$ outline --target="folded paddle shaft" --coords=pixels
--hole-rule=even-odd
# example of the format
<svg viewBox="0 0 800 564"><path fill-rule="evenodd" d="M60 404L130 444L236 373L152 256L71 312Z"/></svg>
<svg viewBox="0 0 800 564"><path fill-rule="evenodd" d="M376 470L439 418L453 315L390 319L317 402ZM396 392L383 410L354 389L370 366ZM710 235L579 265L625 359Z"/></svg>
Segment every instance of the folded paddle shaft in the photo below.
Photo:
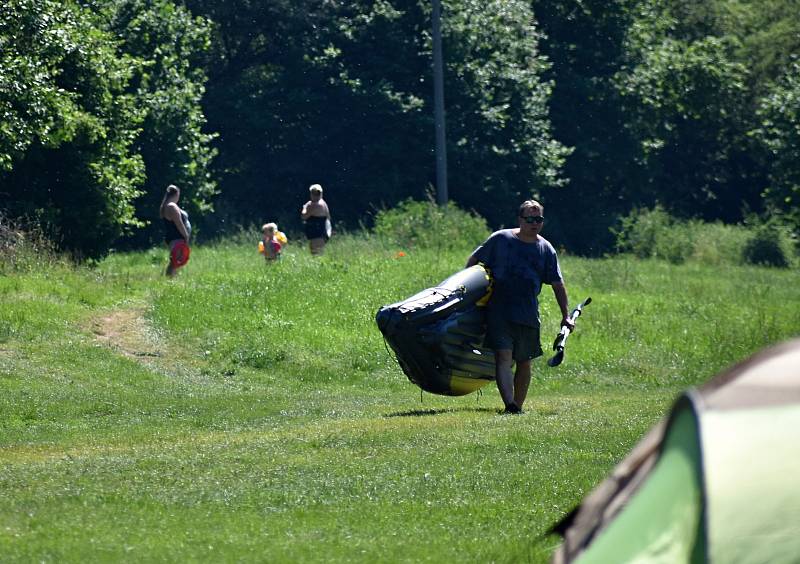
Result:
<svg viewBox="0 0 800 564"><path fill-rule="evenodd" d="M548 361L548 366L553 367L558 366L563 361L564 355L564 351L567 339L572 331L566 326L562 326L554 341L553 348L557 353ZM588 297L583 301L571 312L570 319L574 325L578 317L581 315L583 307L591 303L591 297Z"/></svg>

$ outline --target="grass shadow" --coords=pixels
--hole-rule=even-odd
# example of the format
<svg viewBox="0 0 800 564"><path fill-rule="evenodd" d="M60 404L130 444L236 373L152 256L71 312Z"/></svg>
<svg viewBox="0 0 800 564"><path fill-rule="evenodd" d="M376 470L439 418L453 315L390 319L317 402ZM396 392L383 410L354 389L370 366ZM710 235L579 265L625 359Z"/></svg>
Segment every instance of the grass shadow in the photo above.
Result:
<svg viewBox="0 0 800 564"><path fill-rule="evenodd" d="M415 417L432 416L462 412L483 412L495 414L499 414L501 410L496 408L484 407L459 407L457 408L442 408L438 409L434 408L430 409L418 409L392 413L385 415L386 418L403 417Z"/></svg>

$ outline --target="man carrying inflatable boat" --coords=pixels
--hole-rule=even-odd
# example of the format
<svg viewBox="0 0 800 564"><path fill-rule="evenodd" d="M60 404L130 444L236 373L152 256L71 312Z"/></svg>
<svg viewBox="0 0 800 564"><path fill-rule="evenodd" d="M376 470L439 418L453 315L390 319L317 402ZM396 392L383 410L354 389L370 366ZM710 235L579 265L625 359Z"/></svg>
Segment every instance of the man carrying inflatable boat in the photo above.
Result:
<svg viewBox="0 0 800 564"><path fill-rule="evenodd" d="M579 314L581 305L569 316L567 296L556 252L550 243L539 235L544 221L542 204L530 199L521 205L518 212L518 227L495 232L471 254L467 262L467 268L453 275L436 286L422 291L402 301L382 307L376 314L376 322L409 380L430 393L455 396L470 394L495 379L507 413L521 413L531 378L531 359L542 355L539 331L538 295L543 284L551 285L562 314L562 330L556 341L560 351L549 365L556 366L563 358L563 345Z"/></svg>
<svg viewBox="0 0 800 564"><path fill-rule="evenodd" d="M518 213L518 227L495 232L471 254L467 262L468 267L481 263L492 273L493 291L486 308L486 332L485 345L495 353L495 379L507 413L521 413L531 379L531 360L543 354L540 339L540 323L538 305L538 297L543 283L551 286L562 314L561 324L572 330L574 325L569 313L568 298L555 249L540 233L544 223L543 206L535 200L527 200L520 205Z"/></svg>

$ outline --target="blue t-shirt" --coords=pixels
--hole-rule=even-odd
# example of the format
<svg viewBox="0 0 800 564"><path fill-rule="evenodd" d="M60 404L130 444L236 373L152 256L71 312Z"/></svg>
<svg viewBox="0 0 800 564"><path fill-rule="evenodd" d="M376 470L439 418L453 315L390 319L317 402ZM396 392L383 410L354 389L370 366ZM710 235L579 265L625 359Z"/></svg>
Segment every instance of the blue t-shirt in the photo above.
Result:
<svg viewBox="0 0 800 564"><path fill-rule="evenodd" d="M488 306L491 315L500 315L513 322L535 327L539 327L538 298L542 284L552 284L562 281L562 277L556 251L548 241L540 236L536 242L526 243L516 236L513 229L504 229L494 233L471 254L491 271L494 287Z"/></svg>

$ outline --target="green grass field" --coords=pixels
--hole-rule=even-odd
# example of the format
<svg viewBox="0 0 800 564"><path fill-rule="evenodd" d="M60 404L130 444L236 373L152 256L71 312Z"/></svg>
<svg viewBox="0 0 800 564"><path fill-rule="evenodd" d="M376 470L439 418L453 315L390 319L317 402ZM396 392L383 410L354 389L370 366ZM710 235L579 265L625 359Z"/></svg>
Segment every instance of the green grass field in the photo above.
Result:
<svg viewBox="0 0 800 564"><path fill-rule="evenodd" d="M281 262L266 266L251 242L231 241L194 248L191 262L174 281L163 278L164 250L111 256L92 269L58 265L0 276L0 560L7 562L170 561L363 562L545 562L559 539L546 535L547 528L569 511L668 409L676 394L764 347L800 334L800 278L796 270L670 264L622 257L599 260L561 257L572 302L593 298L568 346L565 364L554 370L538 359L524 416L500 416L501 401L493 384L480 393L452 399L422 393L407 380L386 347L373 319L377 309L439 282L462 267L471 248L440 253L391 248L359 235L334 237L325 257L313 260L299 244L290 244ZM552 291L542 292L545 347L555 334L559 317Z"/></svg>

